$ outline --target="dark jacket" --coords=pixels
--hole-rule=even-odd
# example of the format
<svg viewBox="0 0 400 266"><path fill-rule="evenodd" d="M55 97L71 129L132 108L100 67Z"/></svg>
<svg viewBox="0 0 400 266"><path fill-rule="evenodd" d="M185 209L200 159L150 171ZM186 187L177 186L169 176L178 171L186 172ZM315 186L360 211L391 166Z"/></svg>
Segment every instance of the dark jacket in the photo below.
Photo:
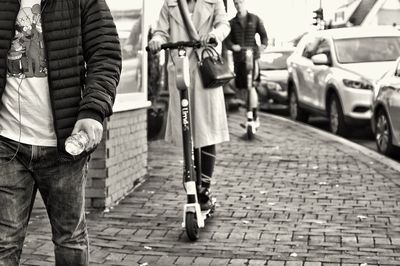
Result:
<svg viewBox="0 0 400 266"><path fill-rule="evenodd" d="M121 53L118 35L110 11L104 0L42 0L42 28L47 60L49 88L56 135L60 154L65 156L64 147L65 139L70 135L77 119L91 118L101 122L111 114L121 70ZM1 20L0 29L0 99L5 90L7 69L7 56L15 31L16 18L20 8L20 0L0 0L0 16Z"/></svg>
<svg viewBox="0 0 400 266"><path fill-rule="evenodd" d="M258 32L261 42L264 46L268 44L268 39L266 31L263 22L257 15L247 12L247 22L245 23L245 27L242 27L239 16L237 15L232 19L230 21L231 31L229 35L225 40L225 44L228 50L232 50L232 45L238 44L242 47L253 47L254 57L256 59L260 57L260 53L256 41L255 36ZM234 55L234 61L242 61L240 54L235 52Z"/></svg>

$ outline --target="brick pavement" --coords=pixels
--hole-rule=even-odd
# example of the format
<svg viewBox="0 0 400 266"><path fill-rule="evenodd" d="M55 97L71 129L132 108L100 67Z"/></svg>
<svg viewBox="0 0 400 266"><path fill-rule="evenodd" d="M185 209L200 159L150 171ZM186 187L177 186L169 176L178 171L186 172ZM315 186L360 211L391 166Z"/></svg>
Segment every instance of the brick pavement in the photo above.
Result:
<svg viewBox="0 0 400 266"><path fill-rule="evenodd" d="M400 199L399 172L378 161L374 157L361 152L352 145L345 145L337 139L285 120L266 115L261 116L262 128L254 141L250 142L243 138L244 132L239 126L243 116L236 113L229 116L231 141L218 146L218 156L212 192L218 197L218 206L215 216L207 221L207 227L201 231L200 239L195 244L188 241L181 225L182 219L182 205L185 201L181 178L182 162L179 149L161 141L149 142L149 178L110 211L102 213L92 213L88 215L91 244L91 265L257 265L280 266L313 266L400 265L400 220L399 203ZM35 209L29 226L22 259L22 265L54 265L50 230L46 216L42 210Z"/></svg>

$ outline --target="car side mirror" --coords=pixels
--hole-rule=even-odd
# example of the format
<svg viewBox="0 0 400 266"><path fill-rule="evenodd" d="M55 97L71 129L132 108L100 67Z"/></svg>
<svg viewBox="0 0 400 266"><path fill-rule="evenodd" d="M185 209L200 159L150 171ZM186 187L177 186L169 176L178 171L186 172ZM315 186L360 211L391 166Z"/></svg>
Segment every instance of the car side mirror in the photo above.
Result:
<svg viewBox="0 0 400 266"><path fill-rule="evenodd" d="M317 54L311 57L312 62L316 65L327 65L331 64L329 62L328 56L325 54Z"/></svg>

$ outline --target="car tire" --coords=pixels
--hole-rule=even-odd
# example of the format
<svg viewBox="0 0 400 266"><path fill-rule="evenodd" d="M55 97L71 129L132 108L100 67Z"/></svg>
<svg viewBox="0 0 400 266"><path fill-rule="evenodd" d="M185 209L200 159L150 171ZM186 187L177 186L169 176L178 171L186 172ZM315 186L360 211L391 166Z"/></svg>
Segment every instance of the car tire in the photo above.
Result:
<svg viewBox="0 0 400 266"><path fill-rule="evenodd" d="M295 121L306 122L307 122L309 115L304 109L299 106L299 102L298 99L297 94L294 89L293 89L289 91L289 102L288 107L290 118Z"/></svg>
<svg viewBox="0 0 400 266"><path fill-rule="evenodd" d="M384 110L380 109L377 113L375 121L375 139L378 152L387 156L391 157L395 156L398 150L392 143L392 128L389 121L388 116Z"/></svg>
<svg viewBox="0 0 400 266"><path fill-rule="evenodd" d="M328 110L329 128L331 133L342 136L347 136L348 134L348 130L347 126L345 122L343 111L340 101L337 95L336 94L332 94L329 98L328 103Z"/></svg>

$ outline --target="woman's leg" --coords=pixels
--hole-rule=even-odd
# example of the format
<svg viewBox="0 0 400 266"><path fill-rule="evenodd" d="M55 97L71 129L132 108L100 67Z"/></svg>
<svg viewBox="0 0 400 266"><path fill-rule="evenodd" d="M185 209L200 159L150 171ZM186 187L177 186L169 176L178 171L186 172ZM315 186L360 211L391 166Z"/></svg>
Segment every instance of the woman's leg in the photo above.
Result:
<svg viewBox="0 0 400 266"><path fill-rule="evenodd" d="M202 182L201 183L202 187L206 188L210 188L211 179L213 174L215 164L216 156L216 146L214 145L210 145L201 148L201 178Z"/></svg>
<svg viewBox="0 0 400 266"><path fill-rule="evenodd" d="M212 207L210 192L210 187L211 179L213 174L216 156L216 149L215 145L209 145L211 146L206 146L196 149L194 153L195 155L195 160L196 172L198 177L201 181L201 186L199 190L198 197L200 205L202 210L206 210Z"/></svg>

